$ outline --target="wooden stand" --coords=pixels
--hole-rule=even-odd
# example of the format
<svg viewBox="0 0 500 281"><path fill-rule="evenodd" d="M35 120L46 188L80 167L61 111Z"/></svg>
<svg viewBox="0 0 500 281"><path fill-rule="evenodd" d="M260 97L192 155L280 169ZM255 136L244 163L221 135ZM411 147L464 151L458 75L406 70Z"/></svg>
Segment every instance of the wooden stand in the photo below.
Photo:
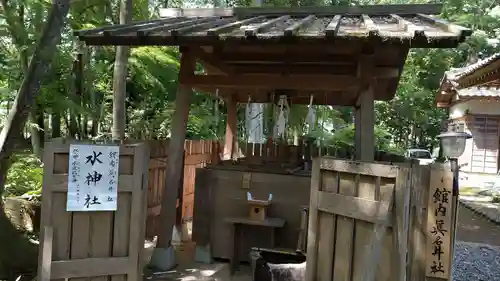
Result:
<svg viewBox="0 0 500 281"><path fill-rule="evenodd" d="M279 228L283 228L285 224L285 220L280 218L271 218L269 217L261 221L259 221L247 218L240 218L236 217L234 218L226 218L225 222L232 224L232 232L233 236L232 247L232 253L230 258L231 272L231 276L235 273L239 265L241 239L242 233L242 226L265 227L270 229L270 245L272 248L275 247L275 230Z"/></svg>

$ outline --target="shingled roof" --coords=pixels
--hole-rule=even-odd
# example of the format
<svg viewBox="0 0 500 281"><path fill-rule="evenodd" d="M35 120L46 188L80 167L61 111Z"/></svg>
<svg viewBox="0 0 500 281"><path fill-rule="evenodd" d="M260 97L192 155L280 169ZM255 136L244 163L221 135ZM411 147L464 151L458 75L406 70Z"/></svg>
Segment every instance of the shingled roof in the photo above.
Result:
<svg viewBox="0 0 500 281"><path fill-rule="evenodd" d="M467 87L467 85L471 85L476 81L464 81L472 79L465 79L468 78L486 78L483 76L490 76L500 72L500 52L488 57L484 59L480 60L473 64L460 68L451 69L445 73L445 79L446 79L457 84L463 84L459 86L460 88ZM490 81L484 81L487 82L492 82Z"/></svg>
<svg viewBox="0 0 500 281"><path fill-rule="evenodd" d="M438 3L427 5L392 5L296 8L242 8L198 9L166 9L161 13L170 17L122 25L117 25L87 30L76 31L76 35L88 45L133 45L137 46L152 45L212 45L230 41L241 43L317 43L338 40L408 44L412 47L455 47L471 34L470 30L429 15L439 13L442 7Z"/></svg>
<svg viewBox="0 0 500 281"><path fill-rule="evenodd" d="M436 96L438 107L448 107L453 99L453 96L482 97L499 97L500 77L500 53L497 53L484 59L480 60L473 64L460 68L451 69L444 74L440 87Z"/></svg>

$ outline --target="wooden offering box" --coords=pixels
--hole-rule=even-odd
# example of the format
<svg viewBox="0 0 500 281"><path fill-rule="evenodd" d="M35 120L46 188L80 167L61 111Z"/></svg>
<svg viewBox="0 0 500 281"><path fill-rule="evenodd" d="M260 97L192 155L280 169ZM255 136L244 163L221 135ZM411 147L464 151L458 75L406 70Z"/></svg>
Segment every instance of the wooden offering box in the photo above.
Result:
<svg viewBox="0 0 500 281"><path fill-rule="evenodd" d="M267 208L270 204L271 203L267 201L255 200L250 200L248 201L249 207L249 213L250 219L262 221L266 219L267 213Z"/></svg>
<svg viewBox="0 0 500 281"><path fill-rule="evenodd" d="M255 220L263 221L266 219L267 215L267 210L268 208L271 204L272 198L272 194L269 194L269 196L268 200L259 200L253 199L250 192L247 192L247 198L249 209L249 215L250 219Z"/></svg>

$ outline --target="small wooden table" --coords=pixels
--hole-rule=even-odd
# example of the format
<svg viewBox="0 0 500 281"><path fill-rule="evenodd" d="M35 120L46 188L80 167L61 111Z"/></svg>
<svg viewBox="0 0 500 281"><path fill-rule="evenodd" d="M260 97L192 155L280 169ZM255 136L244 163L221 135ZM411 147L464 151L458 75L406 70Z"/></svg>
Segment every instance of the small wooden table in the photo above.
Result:
<svg viewBox="0 0 500 281"><path fill-rule="evenodd" d="M268 217L264 220L253 220L246 217L238 217L236 218L226 218L225 222L232 224L233 234L232 254L230 260L231 274L233 275L236 271L239 265L239 251L241 240L241 226L243 225L268 227L271 228L271 234L270 238L272 247L274 247L275 243L275 230L278 228L282 228L285 224L285 220L280 218L274 218Z"/></svg>

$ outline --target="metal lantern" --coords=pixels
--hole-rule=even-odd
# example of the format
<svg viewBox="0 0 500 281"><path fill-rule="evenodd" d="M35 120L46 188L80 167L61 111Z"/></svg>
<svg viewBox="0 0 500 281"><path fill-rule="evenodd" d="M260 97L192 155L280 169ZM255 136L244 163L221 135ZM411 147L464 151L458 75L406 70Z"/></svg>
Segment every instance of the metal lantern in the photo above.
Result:
<svg viewBox="0 0 500 281"><path fill-rule="evenodd" d="M441 141L443 152L443 156L451 158L457 158L461 156L465 150L466 140L472 137L470 134L463 132L446 132L437 136Z"/></svg>

